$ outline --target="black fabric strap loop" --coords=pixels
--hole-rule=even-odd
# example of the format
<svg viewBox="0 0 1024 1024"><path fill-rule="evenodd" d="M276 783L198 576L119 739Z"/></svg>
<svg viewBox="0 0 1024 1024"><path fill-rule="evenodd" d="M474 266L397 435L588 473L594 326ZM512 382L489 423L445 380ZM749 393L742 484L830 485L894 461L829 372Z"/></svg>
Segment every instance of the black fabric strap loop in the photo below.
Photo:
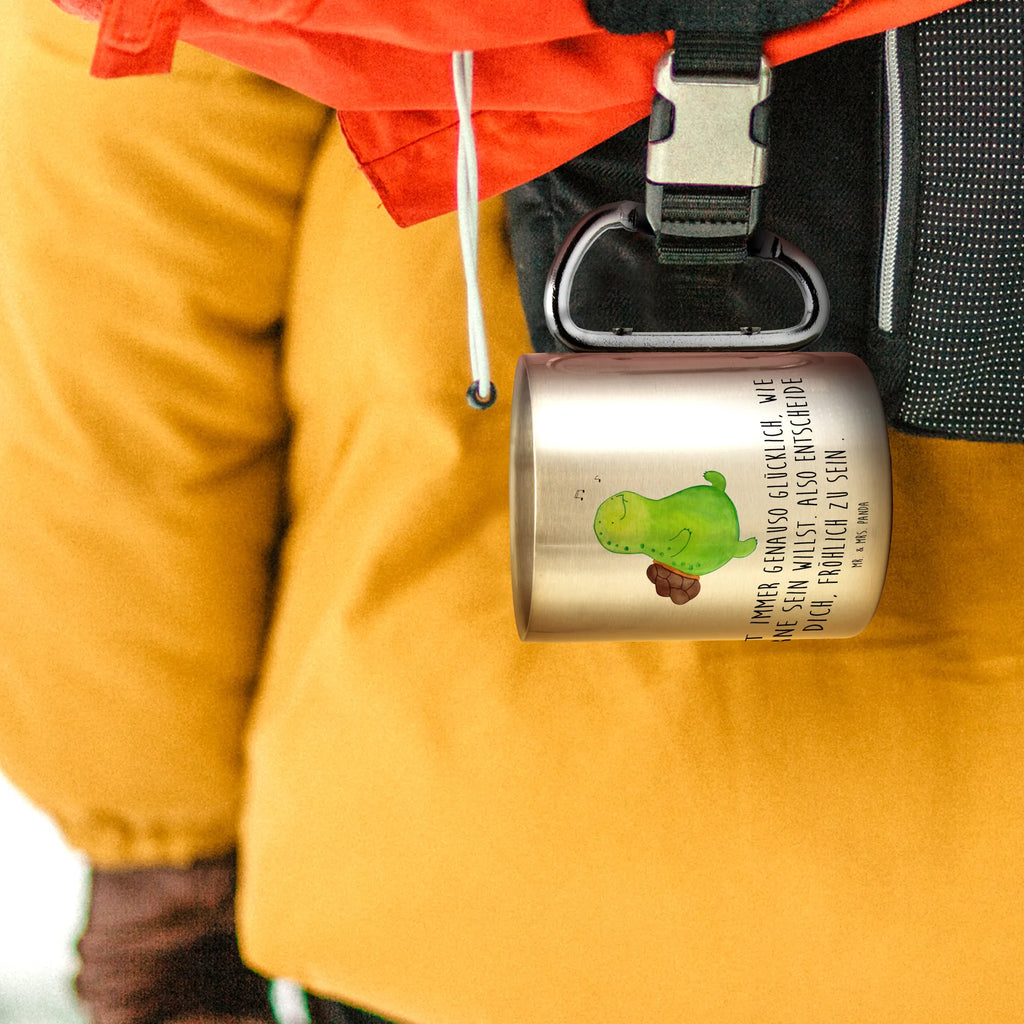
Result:
<svg viewBox="0 0 1024 1024"><path fill-rule="evenodd" d="M666 266L713 266L742 263L747 257L747 238L745 234L733 237L708 239L703 238L667 236L663 235L657 241L657 261Z"/></svg>
<svg viewBox="0 0 1024 1024"><path fill-rule="evenodd" d="M682 221L708 225L710 227L738 228L744 232L751 213L750 192L745 189L721 189L709 188L702 190L683 188L666 188L662 204L663 219L673 222ZM725 234L723 231L708 230L706 234Z"/></svg>
<svg viewBox="0 0 1024 1024"><path fill-rule="evenodd" d="M747 240L757 220L759 189L693 189L665 187L663 191L661 228L656 237L657 260L664 264L683 264L702 265L743 262L747 255Z"/></svg>
<svg viewBox="0 0 1024 1024"><path fill-rule="evenodd" d="M670 265L705 265L742 262L747 256L747 240L756 219L758 190L738 189L701 189L669 188L663 190L661 228L656 237L657 261Z"/></svg>

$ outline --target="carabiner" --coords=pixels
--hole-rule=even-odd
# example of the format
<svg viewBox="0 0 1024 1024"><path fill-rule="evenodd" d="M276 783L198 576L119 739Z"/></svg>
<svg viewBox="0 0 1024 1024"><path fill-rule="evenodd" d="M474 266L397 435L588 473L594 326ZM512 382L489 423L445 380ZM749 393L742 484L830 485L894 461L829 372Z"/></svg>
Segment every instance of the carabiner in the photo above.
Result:
<svg viewBox="0 0 1024 1024"><path fill-rule="evenodd" d="M620 328L604 331L581 328L572 318L570 304L573 281L587 252L605 232L616 229L653 235L642 204L622 202L601 207L580 221L569 234L555 258L545 286L544 308L547 325L552 334L575 351L638 350L738 350L783 351L801 348L816 339L825 328L829 314L828 293L823 279L811 260L796 247L765 230L757 230L748 241L747 257L771 261L788 273L798 286L804 305L803 319L791 327L765 330L749 327L723 332L646 332Z"/></svg>

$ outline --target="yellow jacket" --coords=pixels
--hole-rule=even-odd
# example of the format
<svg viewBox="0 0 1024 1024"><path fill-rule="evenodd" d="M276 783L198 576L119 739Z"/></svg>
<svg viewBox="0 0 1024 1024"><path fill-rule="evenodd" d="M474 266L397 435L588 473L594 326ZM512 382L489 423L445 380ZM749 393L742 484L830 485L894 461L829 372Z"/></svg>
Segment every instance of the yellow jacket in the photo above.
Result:
<svg viewBox="0 0 1024 1024"><path fill-rule="evenodd" d="M509 582L506 479L510 375L526 340L498 204L484 207L481 264L499 404L485 414L466 407L461 270L453 219L397 230L345 154L327 109L182 47L174 77L98 84L84 78L91 30L26 3L0 54L0 89L11 99L0 130L0 478L4 479L0 582L0 764L95 862L114 865L182 862L241 843L240 930L246 955L262 970L417 1024L620 1022L991 1024L1024 1012L1024 914L1018 898L1024 861L1024 688L1017 537L1024 449L893 435L895 526L889 579L876 620L856 640L786 644L522 645L515 636Z"/></svg>

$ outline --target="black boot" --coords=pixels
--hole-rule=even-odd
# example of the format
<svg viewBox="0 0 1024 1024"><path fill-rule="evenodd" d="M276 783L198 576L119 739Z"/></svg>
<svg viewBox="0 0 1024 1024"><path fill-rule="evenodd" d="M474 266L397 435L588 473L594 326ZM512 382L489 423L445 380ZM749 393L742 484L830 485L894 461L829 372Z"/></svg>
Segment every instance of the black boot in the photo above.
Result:
<svg viewBox="0 0 1024 1024"><path fill-rule="evenodd" d="M368 1012L342 1003L308 994L307 999L309 1008L310 1024L390 1024L385 1019Z"/></svg>
<svg viewBox="0 0 1024 1024"><path fill-rule="evenodd" d="M275 1021L268 998L268 981L244 965L238 951L234 919L236 868L234 853L217 858L200 861L187 868L153 868L93 871L87 924L78 944L81 964L75 988L89 1024L258 1024Z"/></svg>

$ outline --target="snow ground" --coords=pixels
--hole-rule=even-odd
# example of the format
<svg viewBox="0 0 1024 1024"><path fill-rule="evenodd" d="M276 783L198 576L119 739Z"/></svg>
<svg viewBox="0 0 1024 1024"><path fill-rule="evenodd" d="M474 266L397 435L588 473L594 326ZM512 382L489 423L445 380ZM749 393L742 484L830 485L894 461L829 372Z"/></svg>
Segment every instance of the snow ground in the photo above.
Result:
<svg viewBox="0 0 1024 1024"><path fill-rule="evenodd" d="M74 942L80 927L85 894L86 868L82 858L68 848L48 819L25 799L0 775L0 1024L81 1024L70 987L75 968Z"/></svg>

